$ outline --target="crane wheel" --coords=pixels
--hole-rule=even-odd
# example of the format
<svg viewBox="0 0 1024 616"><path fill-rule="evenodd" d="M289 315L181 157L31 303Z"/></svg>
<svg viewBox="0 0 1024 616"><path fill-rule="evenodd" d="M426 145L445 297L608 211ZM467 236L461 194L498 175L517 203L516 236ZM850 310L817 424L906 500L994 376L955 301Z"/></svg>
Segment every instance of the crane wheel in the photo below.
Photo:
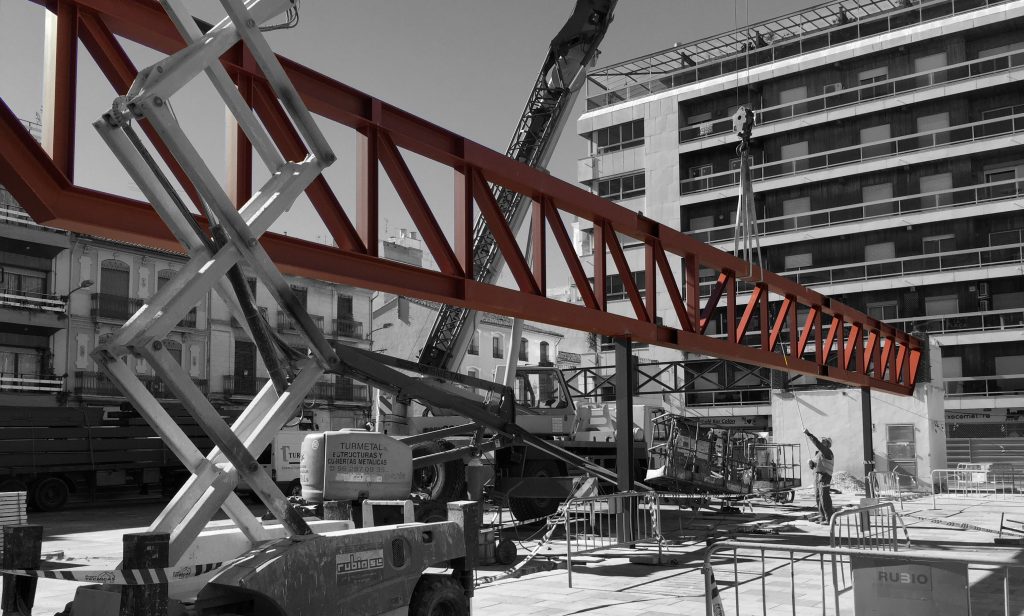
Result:
<svg viewBox="0 0 1024 616"><path fill-rule="evenodd" d="M498 564L507 565L514 563L517 557L517 549L516 545L512 540L505 538L498 540L495 552L495 560Z"/></svg>
<svg viewBox="0 0 1024 616"><path fill-rule="evenodd" d="M465 499L466 487L466 476L464 464L460 459L414 469L412 491L425 494L427 500L445 502ZM412 448L413 458L439 453L450 449L449 445L441 440L416 444Z"/></svg>
<svg viewBox="0 0 1024 616"><path fill-rule="evenodd" d="M559 499L551 498L509 497L509 508L513 516L520 521L524 521L548 516L556 512L560 503ZM531 460L526 462L522 477L552 477L559 476L558 463L552 460Z"/></svg>
<svg viewBox="0 0 1024 616"><path fill-rule="evenodd" d="M469 608L468 601L463 588L451 575L429 574L424 574L420 578L412 594L408 612L409 616L469 616Z"/></svg>

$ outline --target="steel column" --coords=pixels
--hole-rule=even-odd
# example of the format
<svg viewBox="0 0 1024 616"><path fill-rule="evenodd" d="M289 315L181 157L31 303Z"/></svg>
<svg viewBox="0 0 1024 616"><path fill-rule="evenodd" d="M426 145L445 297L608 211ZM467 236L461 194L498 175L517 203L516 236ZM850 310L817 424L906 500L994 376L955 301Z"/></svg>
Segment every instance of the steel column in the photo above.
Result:
<svg viewBox="0 0 1024 616"><path fill-rule="evenodd" d="M861 406L864 462L864 474L865 478L869 478L871 473L875 470L874 454L873 447L873 428L871 398L871 389L868 387L861 387ZM866 481L865 486L867 499L873 497L871 490L870 481Z"/></svg>
<svg viewBox="0 0 1024 616"><path fill-rule="evenodd" d="M616 469L618 477L617 488L620 492L627 492L634 489L635 463L633 449L633 375L632 340L627 336L619 336L614 338L616 368L615 386L616 390Z"/></svg>

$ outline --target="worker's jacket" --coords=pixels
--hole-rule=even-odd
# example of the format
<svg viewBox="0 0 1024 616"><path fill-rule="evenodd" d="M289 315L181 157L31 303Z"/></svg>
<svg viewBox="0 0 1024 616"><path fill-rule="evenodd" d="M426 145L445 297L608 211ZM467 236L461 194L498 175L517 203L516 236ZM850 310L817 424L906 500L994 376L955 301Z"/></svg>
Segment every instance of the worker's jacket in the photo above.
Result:
<svg viewBox="0 0 1024 616"><path fill-rule="evenodd" d="M823 474L831 476L833 474L834 466L834 459L827 458L819 451L816 456L815 472L819 474Z"/></svg>

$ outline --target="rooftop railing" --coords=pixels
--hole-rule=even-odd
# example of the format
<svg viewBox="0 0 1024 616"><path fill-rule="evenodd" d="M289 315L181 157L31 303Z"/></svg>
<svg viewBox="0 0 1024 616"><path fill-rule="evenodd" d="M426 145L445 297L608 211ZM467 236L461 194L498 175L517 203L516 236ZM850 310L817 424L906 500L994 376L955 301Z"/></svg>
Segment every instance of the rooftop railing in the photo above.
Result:
<svg viewBox="0 0 1024 616"><path fill-rule="evenodd" d="M1024 132L1024 112L1012 115L976 122L856 145L775 162L765 163L751 167L751 180L756 181L789 176L816 170L837 167L895 155L943 147L953 144L974 142L1002 135ZM680 195L728 187L738 184L739 170L711 174L680 181Z"/></svg>
<svg viewBox="0 0 1024 616"><path fill-rule="evenodd" d="M859 85L781 105L755 110L755 125L759 126L823 111L852 105L868 100L925 90L937 86L1003 72L1024 66L1024 51L1016 51L997 55L865 85ZM681 128L679 132L680 143L733 132L732 118L723 118Z"/></svg>
<svg viewBox="0 0 1024 616"><path fill-rule="evenodd" d="M1000 375L945 377L945 397L975 396L980 395L988 396L1009 395L1024 395L1024 374L1010 374L1006 375Z"/></svg>
<svg viewBox="0 0 1024 616"><path fill-rule="evenodd" d="M339 337L363 339L363 323L350 319L333 319L333 331L335 337Z"/></svg>
<svg viewBox="0 0 1024 616"><path fill-rule="evenodd" d="M732 31L592 71L588 75L587 109L591 110L643 97L689 84L847 43L864 38L1006 2L1006 0L928 0L917 2L898 0L839 0ZM602 90L599 94L590 96L591 85ZM845 24L839 9L845 13Z"/></svg>
<svg viewBox="0 0 1024 616"><path fill-rule="evenodd" d="M1008 180L922 193L824 209L766 218L757 222L757 233L762 237L782 234L797 230L828 227L866 220L966 206L1013 198L1024 194L1024 180ZM687 233L703 242L718 242L732 240L734 236L734 224L695 229Z"/></svg>

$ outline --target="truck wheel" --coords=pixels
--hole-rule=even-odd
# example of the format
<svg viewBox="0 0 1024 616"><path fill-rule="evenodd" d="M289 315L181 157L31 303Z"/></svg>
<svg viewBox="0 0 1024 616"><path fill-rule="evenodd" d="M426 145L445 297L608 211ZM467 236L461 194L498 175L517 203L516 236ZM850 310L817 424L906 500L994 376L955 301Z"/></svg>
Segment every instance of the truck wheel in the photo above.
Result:
<svg viewBox="0 0 1024 616"><path fill-rule="evenodd" d="M7 478L0 481L0 492L28 492L28 487L24 482L15 478Z"/></svg>
<svg viewBox="0 0 1024 616"><path fill-rule="evenodd" d="M62 509L68 500L69 492L68 485L61 479L57 477L46 477L34 483L31 489L31 500L37 510L44 512L56 511Z"/></svg>
<svg viewBox="0 0 1024 616"><path fill-rule="evenodd" d="M466 479L464 465L461 459L414 469L412 491L424 493L427 499L444 502L463 499L466 491ZM449 449L446 443L438 441L415 444L412 449L413 458L444 452Z"/></svg>
<svg viewBox="0 0 1024 616"><path fill-rule="evenodd" d="M423 574L418 582L412 594L408 612L409 616L469 616L469 605L463 589L459 583L450 575Z"/></svg>
<svg viewBox="0 0 1024 616"><path fill-rule="evenodd" d="M285 492L285 497L297 496L301 496L302 492L301 484L300 480L296 479L291 482L288 486Z"/></svg>
<svg viewBox="0 0 1024 616"><path fill-rule="evenodd" d="M422 523L434 523L447 521L447 509L444 504L436 501L426 501L417 505L415 511L415 521Z"/></svg>
<svg viewBox="0 0 1024 616"><path fill-rule="evenodd" d="M509 497L509 508L512 514L517 520L522 521L549 516L557 511L560 501L556 498L525 498ZM553 477L559 475L557 463L549 460L535 460L526 462L522 477Z"/></svg>

